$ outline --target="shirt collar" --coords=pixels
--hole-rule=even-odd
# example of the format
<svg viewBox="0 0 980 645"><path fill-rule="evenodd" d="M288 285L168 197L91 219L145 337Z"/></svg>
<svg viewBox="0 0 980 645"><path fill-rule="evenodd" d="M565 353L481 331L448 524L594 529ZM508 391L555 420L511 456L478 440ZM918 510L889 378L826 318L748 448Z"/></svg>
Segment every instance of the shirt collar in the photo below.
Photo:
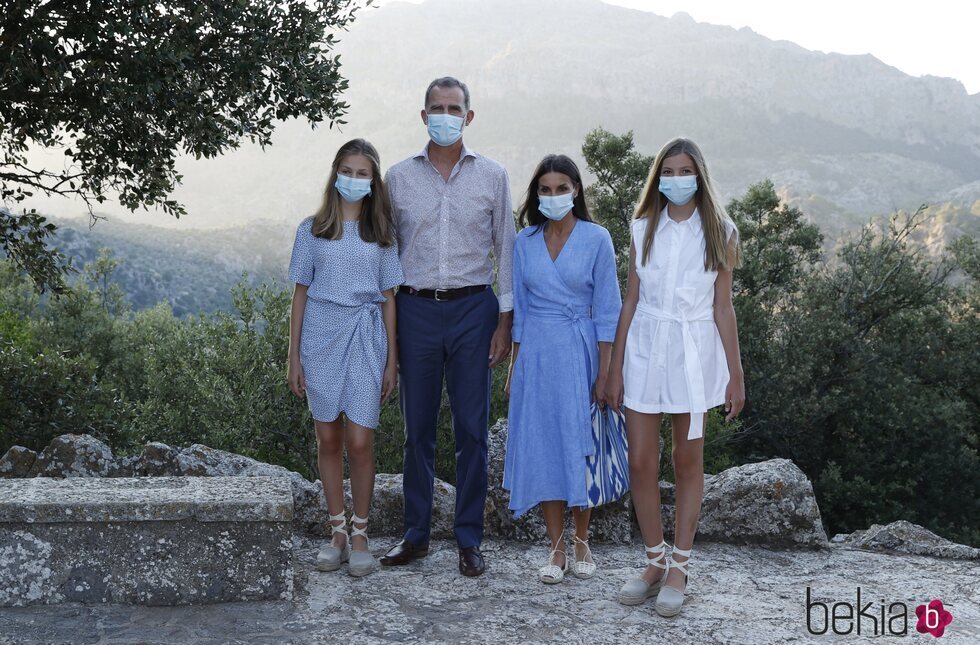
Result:
<svg viewBox="0 0 980 645"><path fill-rule="evenodd" d="M666 205L660 215L656 232L658 233L670 223L680 226L688 226L692 232L696 233L702 230L702 223L699 211L696 207L690 218L682 222L676 222L669 217Z"/></svg>
<svg viewBox="0 0 980 645"><path fill-rule="evenodd" d="M430 140L413 158L423 158L429 161L429 148ZM461 152L460 159L461 160L467 157L476 157L476 153L467 147L464 141Z"/></svg>

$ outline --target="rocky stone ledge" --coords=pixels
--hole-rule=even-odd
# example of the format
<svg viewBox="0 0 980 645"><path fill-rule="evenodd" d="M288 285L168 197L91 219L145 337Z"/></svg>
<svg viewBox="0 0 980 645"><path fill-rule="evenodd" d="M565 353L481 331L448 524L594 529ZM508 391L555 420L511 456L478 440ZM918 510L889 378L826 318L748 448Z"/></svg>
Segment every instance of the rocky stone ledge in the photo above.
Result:
<svg viewBox="0 0 980 645"><path fill-rule="evenodd" d="M248 600L290 600L294 575L292 563L292 497L288 483L280 477L216 478L181 477L94 479L36 478L0 481L0 606L18 606L76 601L160 605L194 604Z"/></svg>
<svg viewBox="0 0 980 645"><path fill-rule="evenodd" d="M866 529L847 534L836 534L832 540L833 543L864 550L921 555L955 559L980 560L980 549L951 542L920 526L904 520L900 520L886 525L875 524Z"/></svg>

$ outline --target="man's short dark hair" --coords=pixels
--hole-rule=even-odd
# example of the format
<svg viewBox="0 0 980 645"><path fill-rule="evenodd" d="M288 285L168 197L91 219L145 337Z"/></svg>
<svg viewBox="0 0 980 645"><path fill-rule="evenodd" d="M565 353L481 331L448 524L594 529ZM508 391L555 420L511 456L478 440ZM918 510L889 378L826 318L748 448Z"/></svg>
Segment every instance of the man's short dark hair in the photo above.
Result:
<svg viewBox="0 0 980 645"><path fill-rule="evenodd" d="M458 88L462 90L464 97L464 109L469 112L470 106L470 94L468 88L465 83L453 77L448 76L435 79L429 85L425 93L424 108L427 109L430 94L433 88Z"/></svg>

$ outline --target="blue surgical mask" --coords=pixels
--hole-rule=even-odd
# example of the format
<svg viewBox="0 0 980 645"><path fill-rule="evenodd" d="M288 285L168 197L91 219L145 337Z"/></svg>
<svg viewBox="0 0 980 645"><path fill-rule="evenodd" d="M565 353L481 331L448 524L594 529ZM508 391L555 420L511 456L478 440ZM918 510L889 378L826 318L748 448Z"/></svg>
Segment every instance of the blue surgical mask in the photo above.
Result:
<svg viewBox="0 0 980 645"><path fill-rule="evenodd" d="M659 190L666 196L669 201L678 206L688 203L698 190L697 175L685 175L683 176L660 176Z"/></svg>
<svg viewBox="0 0 980 645"><path fill-rule="evenodd" d="M464 121L463 117L447 114L428 114L427 119L427 128L430 139L438 145L446 147L456 143L462 136Z"/></svg>
<svg viewBox="0 0 980 645"><path fill-rule="evenodd" d="M366 196L371 194L371 180L367 178L356 178L344 175L338 174L336 179L335 186L342 198L347 202L351 203L358 202Z"/></svg>
<svg viewBox="0 0 980 645"><path fill-rule="evenodd" d="M563 219L573 207L574 199L573 193L570 192L565 194L554 196L539 196L539 211L547 218L555 221Z"/></svg>

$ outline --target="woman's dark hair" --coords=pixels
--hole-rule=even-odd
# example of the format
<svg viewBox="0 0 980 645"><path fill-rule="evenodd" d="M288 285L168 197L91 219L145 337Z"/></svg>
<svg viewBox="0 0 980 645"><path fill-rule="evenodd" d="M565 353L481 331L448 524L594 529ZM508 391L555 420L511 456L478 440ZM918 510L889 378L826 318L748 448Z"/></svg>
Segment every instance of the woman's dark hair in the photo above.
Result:
<svg viewBox="0 0 980 645"><path fill-rule="evenodd" d="M523 202L519 210L518 219L522 227L534 225L538 227L532 234L538 233L548 220L539 210L538 183L543 175L553 172L564 174L569 177L578 189L578 193L574 200L572 211L575 217L583 221L592 222L585 199L585 193L580 171L574 161L566 155L558 154L552 154L545 157L538 165L531 180Z"/></svg>

